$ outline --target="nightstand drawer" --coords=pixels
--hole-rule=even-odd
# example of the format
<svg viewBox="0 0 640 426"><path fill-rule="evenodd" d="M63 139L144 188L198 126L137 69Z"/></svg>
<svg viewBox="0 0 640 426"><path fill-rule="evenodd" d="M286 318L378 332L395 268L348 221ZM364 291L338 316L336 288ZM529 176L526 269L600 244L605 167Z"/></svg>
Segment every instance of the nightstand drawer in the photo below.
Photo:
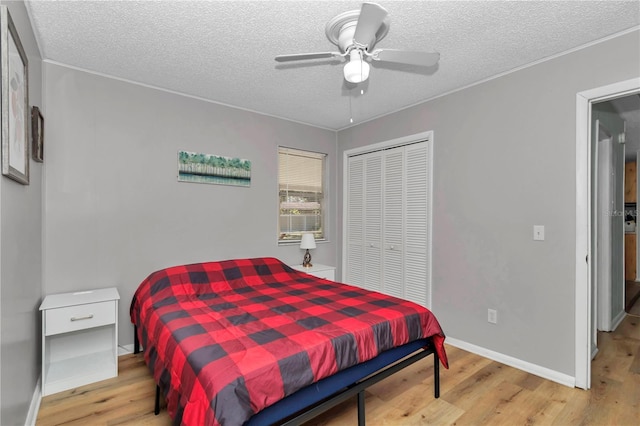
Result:
<svg viewBox="0 0 640 426"><path fill-rule="evenodd" d="M305 267L301 265L296 265L292 266L293 269L312 275L319 278L335 281L335 267L320 264L316 264L311 267Z"/></svg>
<svg viewBox="0 0 640 426"><path fill-rule="evenodd" d="M45 334L46 336L86 329L115 323L115 301L102 302L71 306L54 309L49 309L45 311Z"/></svg>
<svg viewBox="0 0 640 426"><path fill-rule="evenodd" d="M326 270L325 270L309 272L308 273L315 276L319 278L325 279L333 281L335 280L335 271L332 269L328 269Z"/></svg>

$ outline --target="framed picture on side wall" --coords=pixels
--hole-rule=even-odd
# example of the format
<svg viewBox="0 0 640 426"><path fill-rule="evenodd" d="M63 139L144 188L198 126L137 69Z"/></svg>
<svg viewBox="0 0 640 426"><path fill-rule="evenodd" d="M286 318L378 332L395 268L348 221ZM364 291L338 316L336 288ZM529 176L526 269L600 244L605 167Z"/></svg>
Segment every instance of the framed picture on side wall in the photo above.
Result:
<svg viewBox="0 0 640 426"><path fill-rule="evenodd" d="M28 61L14 24L6 6L0 6L0 58L1 80L1 106L2 174L25 185L29 185L29 119L30 113L28 105Z"/></svg>
<svg viewBox="0 0 640 426"><path fill-rule="evenodd" d="M31 111L32 131L32 157L35 161L39 162L43 162L43 156L44 120L42 114L37 106L33 106Z"/></svg>

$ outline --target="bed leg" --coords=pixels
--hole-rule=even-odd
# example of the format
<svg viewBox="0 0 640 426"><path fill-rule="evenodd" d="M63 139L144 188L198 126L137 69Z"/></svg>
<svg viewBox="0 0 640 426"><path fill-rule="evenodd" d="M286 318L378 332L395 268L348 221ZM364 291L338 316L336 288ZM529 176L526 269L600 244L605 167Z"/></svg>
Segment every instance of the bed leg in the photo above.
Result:
<svg viewBox="0 0 640 426"><path fill-rule="evenodd" d="M138 337L137 330L137 326L134 325L134 354L136 354L140 353L140 343Z"/></svg>
<svg viewBox="0 0 640 426"><path fill-rule="evenodd" d="M440 387L439 366L439 357L437 353L438 352L434 352L434 396L435 398L439 398L440 394Z"/></svg>
<svg viewBox="0 0 640 426"><path fill-rule="evenodd" d="M154 414L157 415L159 414L160 410L160 404L159 400L160 394L160 388L158 384L156 387L155 401Z"/></svg>
<svg viewBox="0 0 640 426"><path fill-rule="evenodd" d="M365 418L365 395L364 390L359 392L358 392L357 396L358 412L358 426L365 426L366 423Z"/></svg>

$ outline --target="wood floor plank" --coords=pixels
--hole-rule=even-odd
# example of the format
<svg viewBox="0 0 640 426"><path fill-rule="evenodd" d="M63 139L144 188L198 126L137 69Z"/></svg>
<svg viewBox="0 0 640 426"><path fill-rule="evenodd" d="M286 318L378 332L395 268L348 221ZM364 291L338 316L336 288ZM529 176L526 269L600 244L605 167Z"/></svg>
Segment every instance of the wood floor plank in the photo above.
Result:
<svg viewBox="0 0 640 426"><path fill-rule="evenodd" d="M423 405L423 407L416 411L415 414L406 416L406 425L433 425L456 424L460 416L464 414L464 410L441 399L435 399ZM398 425L401 421L403 425L405 420L400 417L394 417L389 419L389 423L393 425Z"/></svg>
<svg viewBox="0 0 640 426"><path fill-rule="evenodd" d="M315 418L307 422L305 426L323 426L340 424L347 425L357 424L357 413L354 409L355 405L353 401L346 401L336 406ZM373 402L372 397L367 391L366 400L366 405L370 406Z"/></svg>
<svg viewBox="0 0 640 426"><path fill-rule="evenodd" d="M629 367L629 373L638 374L640 374L640 345L633 356L633 360L631 363Z"/></svg>
<svg viewBox="0 0 640 426"><path fill-rule="evenodd" d="M399 375L395 374L380 382L369 387L368 391L384 401L392 400L408 388L421 385L424 381L433 377L433 367L432 358L430 357L425 360L415 363L404 369L408 374Z"/></svg>
<svg viewBox="0 0 640 426"><path fill-rule="evenodd" d="M502 424L511 418L507 417L505 420L503 411L509 410L507 406L513 402L517 403L520 399L519 395L527 390L506 381L502 381L491 387L489 392L484 393L482 398L475 400L472 405L467 406L464 413L457 421L461 425L474 424ZM515 422L510 424L519 424Z"/></svg>
<svg viewBox="0 0 640 426"><path fill-rule="evenodd" d="M600 349L592 364L592 374L596 376L605 377L618 381L624 381L626 375L628 374L634 363L634 358L640 351L640 341L629 337L615 338L609 333L603 333L603 338L599 345L606 347L606 350Z"/></svg>
<svg viewBox="0 0 640 426"><path fill-rule="evenodd" d="M172 423L166 412L159 416L153 415L153 402L155 395L155 383L144 362L141 355L127 355L119 357L119 373L118 377L67 391L62 392L43 398L37 420L37 426L71 425L80 425L95 424L99 425L120 424L139 424L144 423L158 425L168 425Z"/></svg>
<svg viewBox="0 0 640 426"><path fill-rule="evenodd" d="M584 409L588 403L589 392L560 385L550 381L544 381L535 391L535 393L545 398L549 401L551 408L549 411L545 412L546 420L543 424L562 425L573 425L579 423Z"/></svg>
<svg viewBox="0 0 640 426"><path fill-rule="evenodd" d="M487 398L487 394L493 392L499 384L503 382L506 373L510 373L513 368L494 362L492 362L453 388L445 391L441 398L465 410L468 410Z"/></svg>
<svg viewBox="0 0 640 426"><path fill-rule="evenodd" d="M453 347L447 347L451 369L441 369L441 398L433 399L433 362L430 356L369 388L366 392L366 419L369 426L440 425L598 425L635 426L640 415L640 318L627 316L614 333L599 333L599 354L593 362L592 389L588 391L571 388L558 384ZM36 426L75 425L125 425L168 426L172 423L165 409L157 416L153 414L155 385L142 355L126 355L119 358L119 377L42 398ZM306 426L340 426L357 424L356 402L354 397L310 421Z"/></svg>
<svg viewBox="0 0 640 426"><path fill-rule="evenodd" d="M457 385L465 379L479 371L479 370L488 366L492 361L487 358L481 357L463 350L447 345L445 345L448 354L451 351L455 351L463 355L452 361L450 359L450 369L440 369L441 381L441 389L450 389Z"/></svg>
<svg viewBox="0 0 640 426"><path fill-rule="evenodd" d="M383 400L387 403L377 407L366 407L372 417L377 418L385 419L385 415L390 413L390 407L395 408L391 418L408 418L416 415L424 405L434 400L431 393L433 388L431 384L419 383L409 387L405 387L401 392L397 392L393 398L388 400ZM376 391L371 392L375 394Z"/></svg>
<svg viewBox="0 0 640 426"><path fill-rule="evenodd" d="M636 373L631 373L625 381L624 381L620 390L619 399L615 404L623 409L617 410L612 410L611 415L613 419L617 419L618 424L630 424L637 423L640 418L640 398L637 391L640 389L640 374Z"/></svg>
<svg viewBox="0 0 640 426"><path fill-rule="evenodd" d="M613 418L617 417L617 412L616 408L620 407L618 401L622 386L622 383L607 377L592 376L592 388L590 394L589 402L584 412L585 419L588 419L588 424L618 424L611 422ZM629 407L624 407L625 410Z"/></svg>

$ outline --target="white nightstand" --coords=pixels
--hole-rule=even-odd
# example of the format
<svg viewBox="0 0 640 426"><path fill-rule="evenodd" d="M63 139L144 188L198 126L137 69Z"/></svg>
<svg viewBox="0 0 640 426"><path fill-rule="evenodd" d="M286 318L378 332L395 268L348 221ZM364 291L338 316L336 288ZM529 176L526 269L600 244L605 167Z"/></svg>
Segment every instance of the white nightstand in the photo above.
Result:
<svg viewBox="0 0 640 426"><path fill-rule="evenodd" d="M42 395L44 396L87 384L118 376L117 355L118 301L120 297L116 288L103 289L51 295L46 296L40 307L42 314Z"/></svg>
<svg viewBox="0 0 640 426"><path fill-rule="evenodd" d="M313 264L313 266L309 268L305 267L301 265L296 265L292 266L292 268L309 274L317 277L330 280L335 281L335 267L319 264Z"/></svg>

